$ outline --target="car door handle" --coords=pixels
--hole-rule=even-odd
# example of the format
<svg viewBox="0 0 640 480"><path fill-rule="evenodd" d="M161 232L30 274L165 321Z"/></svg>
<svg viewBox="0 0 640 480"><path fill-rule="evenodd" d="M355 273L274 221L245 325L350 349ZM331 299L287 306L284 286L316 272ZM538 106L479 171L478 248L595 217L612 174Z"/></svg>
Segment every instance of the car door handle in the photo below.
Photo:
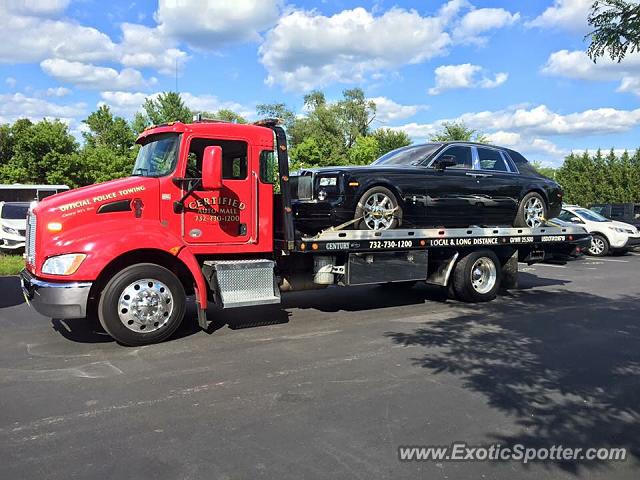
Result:
<svg viewBox="0 0 640 480"><path fill-rule="evenodd" d="M483 178L492 177L492 175L490 174L479 173L475 173L467 172L466 175L469 176L476 178Z"/></svg>

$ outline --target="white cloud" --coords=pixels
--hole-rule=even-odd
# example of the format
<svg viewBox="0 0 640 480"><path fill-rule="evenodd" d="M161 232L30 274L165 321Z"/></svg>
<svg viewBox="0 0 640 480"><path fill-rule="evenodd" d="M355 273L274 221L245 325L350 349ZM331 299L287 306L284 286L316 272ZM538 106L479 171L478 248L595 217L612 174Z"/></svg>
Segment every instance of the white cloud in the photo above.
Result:
<svg viewBox="0 0 640 480"><path fill-rule="evenodd" d="M431 95L437 95L449 90L475 88L494 88L506 82L508 75L507 73L497 73L493 78L482 75L483 68L480 66L467 63L458 65L446 65L440 66L435 69L435 87L430 88L428 93Z"/></svg>
<svg viewBox="0 0 640 480"><path fill-rule="evenodd" d="M626 56L624 61L619 63L608 58L601 58L595 64L584 51L577 51L561 50L551 54L542 70L543 74L587 81L621 81L617 91L634 93L640 96L640 53L633 53Z"/></svg>
<svg viewBox="0 0 640 480"><path fill-rule="evenodd" d="M71 0L3 0L5 4L5 8L9 11L17 13L40 16L48 16L57 15L63 12L68 6Z"/></svg>
<svg viewBox="0 0 640 480"><path fill-rule="evenodd" d="M125 68L119 72L113 68L103 67L77 62L73 62L61 59L48 59L41 62L41 68L49 75L55 78L60 82L71 83L81 88L101 90L112 88L123 90L131 90L147 86L148 82L143 78L142 73L137 70L129 68Z"/></svg>
<svg viewBox="0 0 640 480"><path fill-rule="evenodd" d="M94 28L82 26L72 21L43 18L34 15L33 9L10 10L7 5L3 3L0 7L0 29L4 38L0 44L0 63L11 63L39 61L45 58L63 58L74 61L93 61L113 58L115 46L108 36ZM40 4L34 0L25 4L32 5Z"/></svg>
<svg viewBox="0 0 640 480"><path fill-rule="evenodd" d="M177 48L171 48L166 39L157 28L150 28L142 25L125 23L121 25L123 35L123 41L118 47L121 53L120 61L125 67L142 68L153 68L164 74L175 74L176 65L180 70L188 57L187 53Z"/></svg>
<svg viewBox="0 0 640 480"><path fill-rule="evenodd" d="M143 104L146 98L157 98L160 92L148 94L140 92L110 91L104 91L100 93L102 100L98 105L106 104L111 108L113 112L127 118L131 118L136 112L140 111ZM221 101L218 97L211 95L197 95L187 92L182 92L181 96L186 106L195 111L200 111L215 112L221 109L229 109L247 118L251 118L255 117L255 109L250 108L236 102L226 101Z"/></svg>
<svg viewBox="0 0 640 480"><path fill-rule="evenodd" d="M526 24L526 26L544 28L559 28L569 30L575 32L586 32L588 27L587 18L594 0L554 0L554 4L546 9L542 14Z"/></svg>
<svg viewBox="0 0 640 480"><path fill-rule="evenodd" d="M0 94L0 123L8 123L13 122L20 118L28 118L34 121L38 121L44 118L58 118L70 124L75 118L86 114L86 104L82 103L76 103L65 105L50 102L40 98L30 97L20 93L12 94Z"/></svg>
<svg viewBox="0 0 640 480"><path fill-rule="evenodd" d="M546 139L529 136L524 136L515 132L499 131L488 135L487 136L488 141L493 144L511 148L526 155L530 154L534 155L539 154L549 157L560 159L567 155L568 151L559 147L554 143Z"/></svg>
<svg viewBox="0 0 640 480"><path fill-rule="evenodd" d="M3 40L0 44L0 63L10 63L33 62L49 59L60 59L74 62L93 63L105 61L118 62L126 67L155 69L164 74L174 74L177 60L179 69L189 56L185 52L175 47L175 42L167 38L156 28L151 28L141 25L126 23L122 24L122 43L116 43L106 34L94 28L83 26L73 21L65 19L61 20L38 17L33 8L9 9L7 5L0 5L0 29L3 33ZM41 12L47 11L47 5L53 9L53 3L49 4L36 0L25 2L16 0L16 2L28 6L32 3L42 8Z"/></svg>
<svg viewBox="0 0 640 480"><path fill-rule="evenodd" d="M194 47L207 50L215 50L227 43L236 41L259 40L259 33L275 24L283 7L283 0L251 0L217 1L204 2L200 0L160 0L158 10L155 16L159 24L158 28L163 35L184 41Z"/></svg>
<svg viewBox="0 0 640 480"><path fill-rule="evenodd" d="M512 25L520 19L520 13L513 14L502 8L482 8L480 9L475 9L463 16L458 25L453 31L454 40L468 43L485 44L487 39L481 35L491 30L501 28Z"/></svg>
<svg viewBox="0 0 640 480"><path fill-rule="evenodd" d="M409 118L415 115L420 111L428 109L428 105L403 105L385 97L376 97L368 99L376 103L376 121L386 124Z"/></svg>
<svg viewBox="0 0 640 480"><path fill-rule="evenodd" d="M351 10L345 10L328 18L314 11L293 11L281 18L276 27L267 34L266 41L260 48L261 61L268 70L267 84L282 84L288 89L305 90L335 82L343 83L361 81L365 74L410 63L418 63L443 53L450 42L449 34L443 30L443 21L437 17L422 17L417 12L394 8L377 17L363 8L358 8Z"/></svg>
<svg viewBox="0 0 640 480"><path fill-rule="evenodd" d="M52 97L63 97L71 94L72 92L71 90L65 87L59 87L55 88L48 88L45 92L47 96Z"/></svg>
<svg viewBox="0 0 640 480"><path fill-rule="evenodd" d="M5 83L11 88L15 88L15 87L17 84L17 80L13 77L8 77L5 79Z"/></svg>
<svg viewBox="0 0 640 480"><path fill-rule="evenodd" d="M377 16L363 8L341 11L331 16L324 16L317 11L291 10L280 19L275 27L267 33L265 41L259 49L260 58L268 73L267 85L281 84L288 90L306 91L332 83L350 83L361 82L369 75L379 77L380 72L395 69L408 64L417 64L446 53L448 48L457 42L481 42L483 32L515 22L520 16L501 9L475 9L466 14L459 22L453 21L463 9L472 9L472 4L463 0L452 0L442 6L435 16L422 16L416 11L394 7ZM454 32L454 40L448 30Z"/></svg>

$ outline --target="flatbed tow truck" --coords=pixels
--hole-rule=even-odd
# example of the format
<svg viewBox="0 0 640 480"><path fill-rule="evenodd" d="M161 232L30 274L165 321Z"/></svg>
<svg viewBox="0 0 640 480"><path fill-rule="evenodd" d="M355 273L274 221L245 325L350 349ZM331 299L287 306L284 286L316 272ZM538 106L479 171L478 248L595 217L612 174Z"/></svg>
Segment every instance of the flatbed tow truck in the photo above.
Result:
<svg viewBox="0 0 640 480"><path fill-rule="evenodd" d="M406 288L419 281L448 288L451 295L465 302L492 301L500 288L517 288L518 261L531 264L551 258L566 258L590 246L591 236L581 227L560 227L547 224L534 229L483 226L367 231L339 227L304 237L296 230L285 130L274 120L265 120L249 126L199 119L192 124L174 123L149 128L137 139L141 146L133 176L49 197L32 208L27 223L26 269L20 274L25 299L42 314L54 318L97 317L106 331L123 345L141 345L159 342L171 336L183 320L188 295L195 294L200 327L208 328L207 310L279 303L283 292L342 286L377 284Z"/></svg>

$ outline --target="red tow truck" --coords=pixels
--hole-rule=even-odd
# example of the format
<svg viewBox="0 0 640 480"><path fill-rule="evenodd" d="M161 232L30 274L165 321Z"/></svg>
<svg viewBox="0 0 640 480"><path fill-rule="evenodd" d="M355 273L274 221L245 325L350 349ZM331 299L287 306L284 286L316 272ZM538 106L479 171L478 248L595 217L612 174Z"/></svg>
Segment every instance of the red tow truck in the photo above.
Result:
<svg viewBox="0 0 640 480"><path fill-rule="evenodd" d="M26 267L20 274L25 299L41 314L54 318L80 318L96 316L106 331L122 345L144 345L168 339L183 321L188 295L195 295L200 327L207 329L207 310L279 303L283 291L370 284L409 285L419 281L450 288L452 295L466 302L492 301L499 288L516 288L519 261L534 263L550 257L567 256L589 246L590 236L583 228L545 225L536 229L477 226L466 228L405 229L369 231L334 228L309 237L297 233L292 206L294 176L290 179L286 135L276 120L266 120L250 125L198 120L191 124L173 123L149 128L138 137L140 148L132 176L66 192L44 199L31 209L27 224Z"/></svg>

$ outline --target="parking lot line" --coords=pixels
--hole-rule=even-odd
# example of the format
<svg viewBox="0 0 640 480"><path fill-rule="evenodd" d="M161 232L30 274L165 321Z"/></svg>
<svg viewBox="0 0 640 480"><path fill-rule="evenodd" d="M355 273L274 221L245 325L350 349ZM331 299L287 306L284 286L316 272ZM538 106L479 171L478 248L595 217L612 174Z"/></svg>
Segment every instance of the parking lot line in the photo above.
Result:
<svg viewBox="0 0 640 480"><path fill-rule="evenodd" d="M606 258L600 258L597 260L602 261L612 262L621 263L629 263L629 261L627 260L612 259Z"/></svg>
<svg viewBox="0 0 640 480"><path fill-rule="evenodd" d="M543 266L555 268L567 268L567 266L565 265L559 265L544 263L537 263L534 265L539 266Z"/></svg>

